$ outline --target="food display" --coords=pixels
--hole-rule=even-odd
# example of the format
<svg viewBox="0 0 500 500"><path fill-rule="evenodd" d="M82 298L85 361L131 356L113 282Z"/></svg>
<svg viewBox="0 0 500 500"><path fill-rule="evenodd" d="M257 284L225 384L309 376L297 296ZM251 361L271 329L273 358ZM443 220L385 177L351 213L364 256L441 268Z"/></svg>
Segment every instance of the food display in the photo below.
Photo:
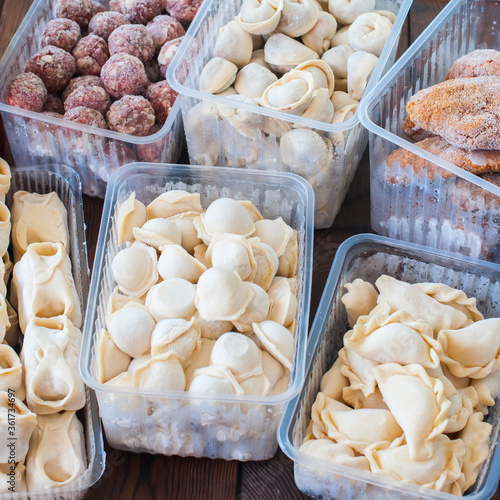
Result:
<svg viewBox="0 0 500 500"><path fill-rule="evenodd" d="M328 227L332 223L351 180L367 139L362 128L356 126L356 108L372 76L377 80L383 47L394 43L396 14L380 9L381 3L356 1L356 9L352 9L349 2L330 3L325 9L316 1L245 2L213 2L212 9L206 9L198 20L193 40L176 59L167 80L181 95L184 125L191 163L288 171L301 175L310 182L315 192L316 207L315 220L316 227ZM336 110L332 100L335 92ZM347 24L338 31L339 24Z"/></svg>
<svg viewBox="0 0 500 500"><path fill-rule="evenodd" d="M409 284L383 274L375 282L375 286L359 278L345 285L347 291L342 297L352 328L344 335L343 345L333 366L322 377L320 390L312 407L309 430L299 451L322 459L368 471L374 474L461 496L475 482L481 468L489 453L489 441L492 425L482 420L498 394L498 387L487 382L488 377L494 378L497 370L500 341L500 318L485 319L476 306L476 299L468 296L462 291L440 283L421 283ZM475 387L489 387L479 395Z"/></svg>

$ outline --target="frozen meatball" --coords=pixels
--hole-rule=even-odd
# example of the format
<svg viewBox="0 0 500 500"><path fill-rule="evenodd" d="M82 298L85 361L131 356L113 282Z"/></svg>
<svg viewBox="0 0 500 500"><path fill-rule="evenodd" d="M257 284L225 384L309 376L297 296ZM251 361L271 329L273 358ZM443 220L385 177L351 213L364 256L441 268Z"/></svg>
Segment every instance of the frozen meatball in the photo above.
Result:
<svg viewBox="0 0 500 500"><path fill-rule="evenodd" d="M148 99L154 109L156 120L159 124L163 124L166 120L175 101L178 93L170 87L167 81L161 81L159 82L150 84L147 88L145 94L146 99Z"/></svg>
<svg viewBox="0 0 500 500"><path fill-rule="evenodd" d="M49 92L57 92L62 90L68 83L74 74L76 69L76 65L73 56L64 50L54 46L46 46L34 54L28 61L24 71L34 73L42 79L46 87Z"/></svg>
<svg viewBox="0 0 500 500"><path fill-rule="evenodd" d="M42 34L41 45L43 47L50 45L58 47L68 52L71 51L81 37L81 30L79 25L74 21L70 19L59 18L49 21L45 26Z"/></svg>
<svg viewBox="0 0 500 500"><path fill-rule="evenodd" d="M168 140L168 135L167 138L163 137L153 142L145 144L136 144L136 148L137 154L139 161L143 162L152 163L160 163L162 154L164 141ZM152 126L147 135L149 136L154 134L161 130L162 126L158 124Z"/></svg>
<svg viewBox="0 0 500 500"><path fill-rule="evenodd" d="M96 14L90 21L89 26L89 32L94 34L102 38L107 41L111 33L118 27L126 24L130 24L130 21L120 12L109 11Z"/></svg>
<svg viewBox="0 0 500 500"><path fill-rule="evenodd" d="M82 28L87 28L92 11L92 0L58 0L56 6L56 17L61 18L66 18L74 21Z"/></svg>
<svg viewBox="0 0 500 500"><path fill-rule="evenodd" d="M162 0L121 0L121 9L123 14L129 19L131 23L146 24L162 13Z"/></svg>
<svg viewBox="0 0 500 500"><path fill-rule="evenodd" d="M157 58L161 74L165 78L167 69L184 37L182 37L170 41L165 43L161 49L159 53Z"/></svg>
<svg viewBox="0 0 500 500"><path fill-rule="evenodd" d="M68 110L64 115L64 119L70 121L100 128L105 129L107 128L106 122L102 114L98 111L94 109L82 106Z"/></svg>
<svg viewBox="0 0 500 500"><path fill-rule="evenodd" d="M6 96L6 103L9 105L37 112L42 111L45 102L47 98L47 90L43 81L34 73L27 72L16 77L9 85Z"/></svg>
<svg viewBox="0 0 500 500"><path fill-rule="evenodd" d="M103 5L96 1L92 0L91 18L90 19L97 14L102 12L106 12L108 10Z"/></svg>
<svg viewBox="0 0 500 500"><path fill-rule="evenodd" d="M203 0L164 0L164 5L169 15L181 22L188 22L192 21L196 14Z"/></svg>
<svg viewBox="0 0 500 500"><path fill-rule="evenodd" d="M109 5L110 11L113 11L121 13L121 0L110 0Z"/></svg>
<svg viewBox="0 0 500 500"><path fill-rule="evenodd" d="M158 54L164 44L169 41L183 36L185 33L183 26L174 18L168 15L161 15L156 17L148 23L146 27L153 40L156 54Z"/></svg>
<svg viewBox="0 0 500 500"><path fill-rule="evenodd" d="M69 94L64 103L64 107L65 111L69 111L71 109L79 107L85 107L94 109L105 115L111 104L110 98L106 90L98 86L82 85L75 90L70 94Z"/></svg>
<svg viewBox="0 0 500 500"><path fill-rule="evenodd" d="M136 57L143 62L149 61L155 54L154 44L153 40L145 26L140 24L130 24L128 25L123 25L114 30L108 39L109 49L109 53L113 55L122 53L126 53Z"/></svg>
<svg viewBox="0 0 500 500"><path fill-rule="evenodd" d="M148 82L143 63L136 57L129 54L114 54L104 65L101 72L101 77L106 89L110 95L119 99L126 95L136 95L142 93Z"/></svg>
<svg viewBox="0 0 500 500"><path fill-rule="evenodd" d="M57 118L62 119L64 118L63 114L57 112L51 111L43 111L43 113L42 114L53 117Z"/></svg>
<svg viewBox="0 0 500 500"><path fill-rule="evenodd" d="M153 108L149 101L141 96L137 96L127 95L112 104L107 114L108 126L112 130L130 135L141 136L146 136L155 122L155 116Z"/></svg>
<svg viewBox="0 0 500 500"><path fill-rule="evenodd" d="M64 108L63 103L60 97L56 94L49 93L42 109L43 112L51 112L59 114L64 114Z"/></svg>
<svg viewBox="0 0 500 500"><path fill-rule="evenodd" d="M158 64L155 58L154 58L149 61L145 62L144 65L145 71L149 82L155 82L159 80L160 78L160 69Z"/></svg>
<svg viewBox="0 0 500 500"><path fill-rule="evenodd" d="M76 72L81 75L100 75L102 67L109 58L110 55L107 42L102 38L92 33L81 39L76 45L72 52L73 57L75 58L76 66Z"/></svg>
<svg viewBox="0 0 500 500"><path fill-rule="evenodd" d="M99 77L94 75L86 75L82 76L76 77L70 80L70 81L62 93L62 101L64 102L70 93L71 93L77 88L82 85L90 84L91 85L95 85L99 86L104 89L104 85Z"/></svg>

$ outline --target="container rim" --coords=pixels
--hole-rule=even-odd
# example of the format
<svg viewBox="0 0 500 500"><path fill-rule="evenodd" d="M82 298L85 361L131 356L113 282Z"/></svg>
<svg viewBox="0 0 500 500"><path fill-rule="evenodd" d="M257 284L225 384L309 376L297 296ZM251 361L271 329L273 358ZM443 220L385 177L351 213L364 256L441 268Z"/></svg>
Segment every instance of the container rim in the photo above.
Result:
<svg viewBox="0 0 500 500"><path fill-rule="evenodd" d="M130 135L106 129L102 129L70 121L17 107L9 105L0 100L0 111L40 121L56 126L68 128L97 136L105 137L135 144L150 144L165 137L170 132L177 117L180 111L180 102L177 98L165 122L159 131L154 134L142 137ZM0 60L0 87L5 87L7 80L9 67L14 57L14 51L27 31L33 27L33 23L37 20L41 11L49 2L49 0L35 0L31 6L19 27L13 36L4 54Z"/></svg>
<svg viewBox="0 0 500 500"><path fill-rule="evenodd" d="M417 155L445 170L475 185L500 197L500 187L493 184L431 153L420 148L410 141L391 132L376 124L371 118L371 113L381 99L410 61L414 59L417 53L427 46L430 39L435 37L445 24L445 20L452 15L463 4L465 0L451 0L442 10L396 62L369 92L365 99L359 102L360 120L366 129L388 141Z"/></svg>
<svg viewBox="0 0 500 500"><path fill-rule="evenodd" d="M147 173L172 176L185 174L187 169L205 179L219 179L228 175L236 175L244 181L246 177L250 184L255 177L262 182L278 185L284 178L303 199L305 208L304 263L303 297L301 310L302 314L302 325L297 325L296 336L300 334L300 329L305 330L303 334L303 343L296 346L294 356L293 375L290 385L284 393L270 396L215 394L215 395L174 391L150 390L106 385L98 382L91 372L92 351L94 332L94 324L97 312L98 300L89 300L87 305L79 365L80 373L85 383L94 390L106 393L113 393L125 396L148 397L168 399L198 400L237 403L249 403L275 405L287 402L290 398L299 392L303 382L310 296L311 291L314 215L314 195L310 184L300 176L286 172L273 172L225 167L214 167L173 164L155 164L138 162L125 165L113 173L108 183L97 245L102 251L101 258L95 259L89 295L98 299L99 285L99 278L102 274L104 266L104 254L120 185L122 181L134 175L141 176Z"/></svg>
<svg viewBox="0 0 500 500"><path fill-rule="evenodd" d="M299 393L286 404L277 432L278 444L286 455L294 461L294 467L298 466L297 462L311 461L311 465L323 470L353 478L363 482L377 485L384 488L404 493L419 494L427 498L432 491L432 498L447 500L457 499L456 495L436 491L413 485L406 485L394 479L384 478L371 473L344 466L302 453L293 445L293 430L298 412L306 389L310 382L310 375L317 356L319 345L325 332L326 324L334 292L337 288L342 276L342 272L348 253L358 245L370 244L379 250L397 250L403 252L414 251L424 253L432 257L467 263L492 270L500 275L500 264L476 259L451 252L378 235L369 233L362 233L351 237L342 242L337 251L309 334L306 350L307 365L305 371L304 383ZM467 499L476 500L490 498L496 490L500 473L500 447L497 443L489 466L489 470L481 490L472 495L465 495Z"/></svg>
<svg viewBox="0 0 500 500"><path fill-rule="evenodd" d="M181 66L192 49L193 43L205 20L216 8L215 4L217 0L204 0L193 22L185 34L184 38L167 69L166 78L171 87L181 95L226 106L235 107L254 113L294 123L303 126L329 132L333 132L349 130L360 123L359 112L359 105L354 114L350 119L340 124L330 124L279 111L269 109L242 101L235 101L229 97L211 94L186 86L180 79ZM360 101L363 102L370 91L381 76L390 54L394 47L398 43L402 27L412 3L412 0L402 0L392 29L377 63L370 76L368 84Z"/></svg>

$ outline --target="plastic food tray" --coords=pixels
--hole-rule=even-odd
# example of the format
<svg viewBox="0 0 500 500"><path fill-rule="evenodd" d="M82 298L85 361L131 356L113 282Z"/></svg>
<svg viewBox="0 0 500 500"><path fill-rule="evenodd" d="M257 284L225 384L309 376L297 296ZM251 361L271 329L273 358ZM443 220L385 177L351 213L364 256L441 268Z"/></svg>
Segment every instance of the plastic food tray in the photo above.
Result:
<svg viewBox="0 0 500 500"><path fill-rule="evenodd" d="M112 176L106 196L86 317L80 367L85 382L96 390L101 417L109 444L116 448L132 451L174 455L246 460L260 460L272 457L277 449L276 430L285 403L299 391L303 380L312 268L313 212L313 195L309 184L296 175L242 170L176 165L157 166L139 163L123 167ZM203 208L220 196L251 200L266 218L281 217L298 232L299 244L298 281L298 310L295 334L295 355L288 389L282 394L271 396L198 395L194 396L184 391L162 391L109 386L97 382L95 351L98 337L105 324L107 300L116 285L112 277L111 262L119 250L116 223L116 209L134 190L138 199L147 204L164 191L182 189L200 194Z"/></svg>
<svg viewBox="0 0 500 500"><path fill-rule="evenodd" d="M153 135L145 137L138 137L70 122L57 118L15 107L5 104L6 93L10 82L23 71L27 60L41 48L41 37L45 24L55 17L55 7L57 2L50 0L35 0L0 61L0 108L6 133L16 165L36 165L42 167L55 163L69 166L76 170L82 180L83 192L90 196L104 198L107 181L114 170L127 163L146 158L150 161L161 162L173 162L179 159L184 143L184 137L179 102L175 103L163 127ZM104 0L102 4L108 7L110 0Z"/></svg>
<svg viewBox="0 0 500 500"><path fill-rule="evenodd" d="M441 282L464 291L470 296L477 298L477 308L487 317L500 317L500 300L499 265L459 256L455 254L379 236L362 234L349 238L339 247L310 332L306 354L309 364L306 369L305 384L300 394L288 403L280 426L278 437L280 446L289 457L293 459L296 485L304 492L316 498L383 499L419 499L424 498L454 500L457 496L407 484L325 461L302 453L298 449L302 443L311 417L311 408L318 392L322 376L331 367L343 345L343 335L350 329L345 308L340 299L346 292L343 286L357 278L374 283L382 273L410 283L421 282ZM476 482L468 491L466 497L475 500L490 498L495 491L500 473L500 450L497 446L500 429L500 404L497 400L485 420L493 425L490 441L490 451Z"/></svg>
<svg viewBox="0 0 500 500"><path fill-rule="evenodd" d="M490 48L500 50L498 15L498 7L496 2L468 0L452 0L380 81L360 107L361 121L370 131L371 205L371 226L379 234L447 250L478 258L496 261L500 258L500 188L417 147L403 134L402 127L406 114L406 104L410 97L420 90L445 80L448 71L456 59L476 49ZM390 169L385 160L397 148L402 148L420 157L416 169L413 165L394 163Z"/></svg>
<svg viewBox="0 0 500 500"><path fill-rule="evenodd" d="M282 112L278 112L228 98L201 92L198 83L200 72L211 57L219 29L237 16L241 6L242 0L206 0L203 5L167 71L167 79L172 87L179 92L190 162L195 164L243 167L275 171L290 171L305 177L313 186L315 194L315 228L330 227L339 210L367 144L368 134L359 121L358 112L346 123L331 125ZM262 129L264 123L285 132L296 126L307 128L336 145L320 160L317 151L298 159L296 165L287 165L281 160L280 145L280 133L265 134ZM397 14L397 18L377 65L372 73L365 94L370 90L378 79L394 62L401 28L411 5L411 0L377 0L375 9L385 9ZM219 106L229 106L237 111L242 122L246 118L245 136L238 132L228 119L222 118L218 111Z"/></svg>
<svg viewBox="0 0 500 500"><path fill-rule="evenodd" d="M89 274L81 192L81 183L77 174L71 168L59 166L57 173L48 169L26 168L18 168L12 171L11 187L6 200L7 206L11 206L13 193L20 190L42 194L56 192L67 210L68 214L68 226L70 237L70 256L74 280L81 303L82 311L84 313L88 295L89 281ZM0 495L0 498L9 500L25 498L36 500L59 498L76 500L84 497L88 489L97 482L103 473L105 466L105 456L102 432L99 419L97 403L94 391L87 389L87 401L85 407L78 412L78 416L84 427L85 435L88 466L84 474L76 481L64 487L42 492L19 492Z"/></svg>

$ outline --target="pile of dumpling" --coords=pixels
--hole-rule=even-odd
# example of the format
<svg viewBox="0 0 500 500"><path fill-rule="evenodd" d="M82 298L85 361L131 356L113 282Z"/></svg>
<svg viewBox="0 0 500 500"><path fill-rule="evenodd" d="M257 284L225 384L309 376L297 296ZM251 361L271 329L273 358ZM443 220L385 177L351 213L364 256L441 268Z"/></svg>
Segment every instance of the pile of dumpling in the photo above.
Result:
<svg viewBox="0 0 500 500"><path fill-rule="evenodd" d="M0 454L0 493L52 490L68 484L78 479L86 470L87 459L83 426L74 413L85 405L86 399L85 387L78 371L82 316L80 303L71 272L71 262L69 258L69 240L66 209L55 192L44 195L22 191L15 192L10 213L4 202L10 183L10 169L7 163L0 159L0 234L1 270L0 289L0 428L0 434L3 445ZM19 338L18 326L23 334L21 354L17 354ZM5 297L11 270L10 304ZM8 250L11 235L14 264L10 260Z"/></svg>
<svg viewBox="0 0 500 500"><path fill-rule="evenodd" d="M203 210L199 194L174 189L162 194L146 206L132 193L117 209L115 227L118 246L126 244L113 258L111 268L117 286L107 301L106 329L100 333L97 351L98 381L105 384L157 390L180 390L207 394L268 395L286 391L294 353L294 328L298 305L296 272L298 259L298 233L279 217L275 220L265 219L250 201L239 201L229 198L218 198Z"/></svg>
<svg viewBox="0 0 500 500"><path fill-rule="evenodd" d="M304 453L383 476L461 496L474 483L489 452L489 438L492 426L482 420L500 392L500 318L484 319L476 306L476 299L446 285L433 283L408 284L383 274L373 285L360 279L346 285L347 293L342 297L352 329L344 335L344 345L331 369L323 376L319 392L312 408L312 417L305 440L299 449Z"/></svg>

